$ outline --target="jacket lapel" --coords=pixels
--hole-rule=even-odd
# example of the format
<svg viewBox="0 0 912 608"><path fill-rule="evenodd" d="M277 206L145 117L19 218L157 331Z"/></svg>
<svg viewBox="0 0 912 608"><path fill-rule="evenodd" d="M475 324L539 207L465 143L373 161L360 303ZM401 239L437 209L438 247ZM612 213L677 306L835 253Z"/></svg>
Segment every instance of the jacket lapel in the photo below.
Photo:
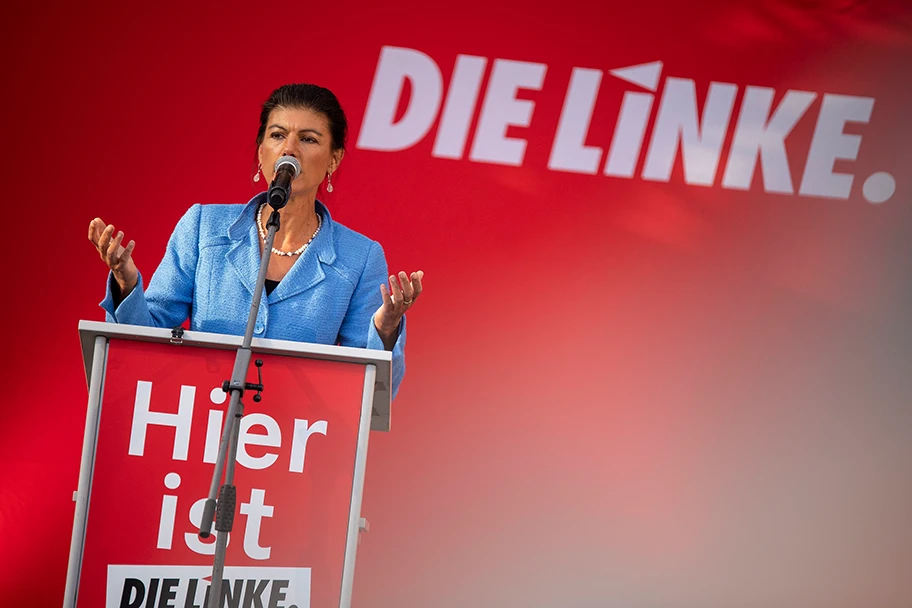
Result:
<svg viewBox="0 0 912 608"><path fill-rule="evenodd" d="M334 245L334 224L328 211L322 203L316 200L316 209L321 214L323 221L320 231L302 255L295 262L289 271L269 297L268 302L274 303L297 295L314 287L325 279L325 273L322 264L332 264L335 260L336 255Z"/></svg>
<svg viewBox="0 0 912 608"><path fill-rule="evenodd" d="M259 238L255 221L256 210L261 198L265 198L265 194L256 196L245 208L237 219L228 229L228 236L231 241L231 245L225 256L228 263L241 283L252 296L260 264Z"/></svg>

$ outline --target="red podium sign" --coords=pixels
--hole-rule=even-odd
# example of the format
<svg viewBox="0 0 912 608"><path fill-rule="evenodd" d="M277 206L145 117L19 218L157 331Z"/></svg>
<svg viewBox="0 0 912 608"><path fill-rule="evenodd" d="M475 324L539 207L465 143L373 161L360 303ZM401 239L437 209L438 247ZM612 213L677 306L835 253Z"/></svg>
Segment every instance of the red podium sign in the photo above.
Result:
<svg viewBox="0 0 912 608"><path fill-rule="evenodd" d="M235 351L114 339L108 345L78 589L77 607L142 608L198 608L206 605L216 534L204 541L196 535L212 475L228 399L220 385L231 375ZM249 393L244 397L245 417L241 420L235 484L238 489L238 507L227 551L222 606L275 608L339 606L343 592L343 569L352 531L352 504L360 505L360 486L355 493L356 461L363 416L370 416L370 408L364 408L365 365L256 353L263 362L263 402L254 404Z"/></svg>

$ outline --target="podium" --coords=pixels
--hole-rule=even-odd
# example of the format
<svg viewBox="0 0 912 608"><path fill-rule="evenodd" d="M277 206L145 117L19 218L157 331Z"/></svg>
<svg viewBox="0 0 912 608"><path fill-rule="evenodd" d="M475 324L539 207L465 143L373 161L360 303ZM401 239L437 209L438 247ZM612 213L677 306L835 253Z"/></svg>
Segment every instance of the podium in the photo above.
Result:
<svg viewBox="0 0 912 608"><path fill-rule="evenodd" d="M230 377L240 336L81 321L79 327L89 392L85 432L64 603L65 608L200 608L206 605L217 531L205 541L196 535L213 471L228 398L221 384ZM228 542L221 606L285 608L349 607L351 599L356 549L364 522L360 513L370 430L387 431L390 424L391 352L263 339L252 340L253 358L264 360L262 402L254 403L249 392L244 395L235 480L239 502ZM256 381L256 367L250 366L248 381Z"/></svg>

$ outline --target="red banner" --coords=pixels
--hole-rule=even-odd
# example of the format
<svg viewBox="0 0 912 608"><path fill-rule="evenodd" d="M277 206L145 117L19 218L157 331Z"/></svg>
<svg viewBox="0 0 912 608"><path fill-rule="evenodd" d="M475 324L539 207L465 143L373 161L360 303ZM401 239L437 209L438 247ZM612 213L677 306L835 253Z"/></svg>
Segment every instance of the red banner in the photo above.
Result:
<svg viewBox="0 0 912 608"><path fill-rule="evenodd" d="M233 351L111 340L108 359L78 601L79 607L203 606L208 589L217 532L205 541L196 535L210 483L228 400L220 385L229 378L235 357ZM271 355L256 355L263 360L264 392L261 404L245 396L246 411L240 427L235 484L239 490L236 516L228 545L223 593L230 598L228 605L309 606L338 605L348 525L363 386L362 366Z"/></svg>

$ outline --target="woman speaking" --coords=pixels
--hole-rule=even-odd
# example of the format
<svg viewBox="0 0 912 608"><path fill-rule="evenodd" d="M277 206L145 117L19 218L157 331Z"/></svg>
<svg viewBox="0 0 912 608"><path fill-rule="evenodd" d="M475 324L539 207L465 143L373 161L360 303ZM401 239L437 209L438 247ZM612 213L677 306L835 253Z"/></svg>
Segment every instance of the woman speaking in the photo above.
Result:
<svg viewBox="0 0 912 608"><path fill-rule="evenodd" d="M332 193L332 176L343 160L348 124L338 100L330 90L311 84L287 84L273 92L263 106L256 140L258 167L253 181L272 182L276 163L282 156L293 156L302 168L294 181L271 252L263 252L269 212L264 191L244 205L193 205L179 221L168 243L164 258L146 287L132 257L135 241L124 244L124 233L96 217L89 225L88 236L110 269L103 306L107 321L170 328L190 320L190 330L243 335L262 256L270 255L265 292L257 313L254 337L357 347L392 351L394 397L404 374L405 314L422 291L423 271L388 276L384 252L378 243L332 220L329 211L315 196L324 179L327 191Z"/></svg>

